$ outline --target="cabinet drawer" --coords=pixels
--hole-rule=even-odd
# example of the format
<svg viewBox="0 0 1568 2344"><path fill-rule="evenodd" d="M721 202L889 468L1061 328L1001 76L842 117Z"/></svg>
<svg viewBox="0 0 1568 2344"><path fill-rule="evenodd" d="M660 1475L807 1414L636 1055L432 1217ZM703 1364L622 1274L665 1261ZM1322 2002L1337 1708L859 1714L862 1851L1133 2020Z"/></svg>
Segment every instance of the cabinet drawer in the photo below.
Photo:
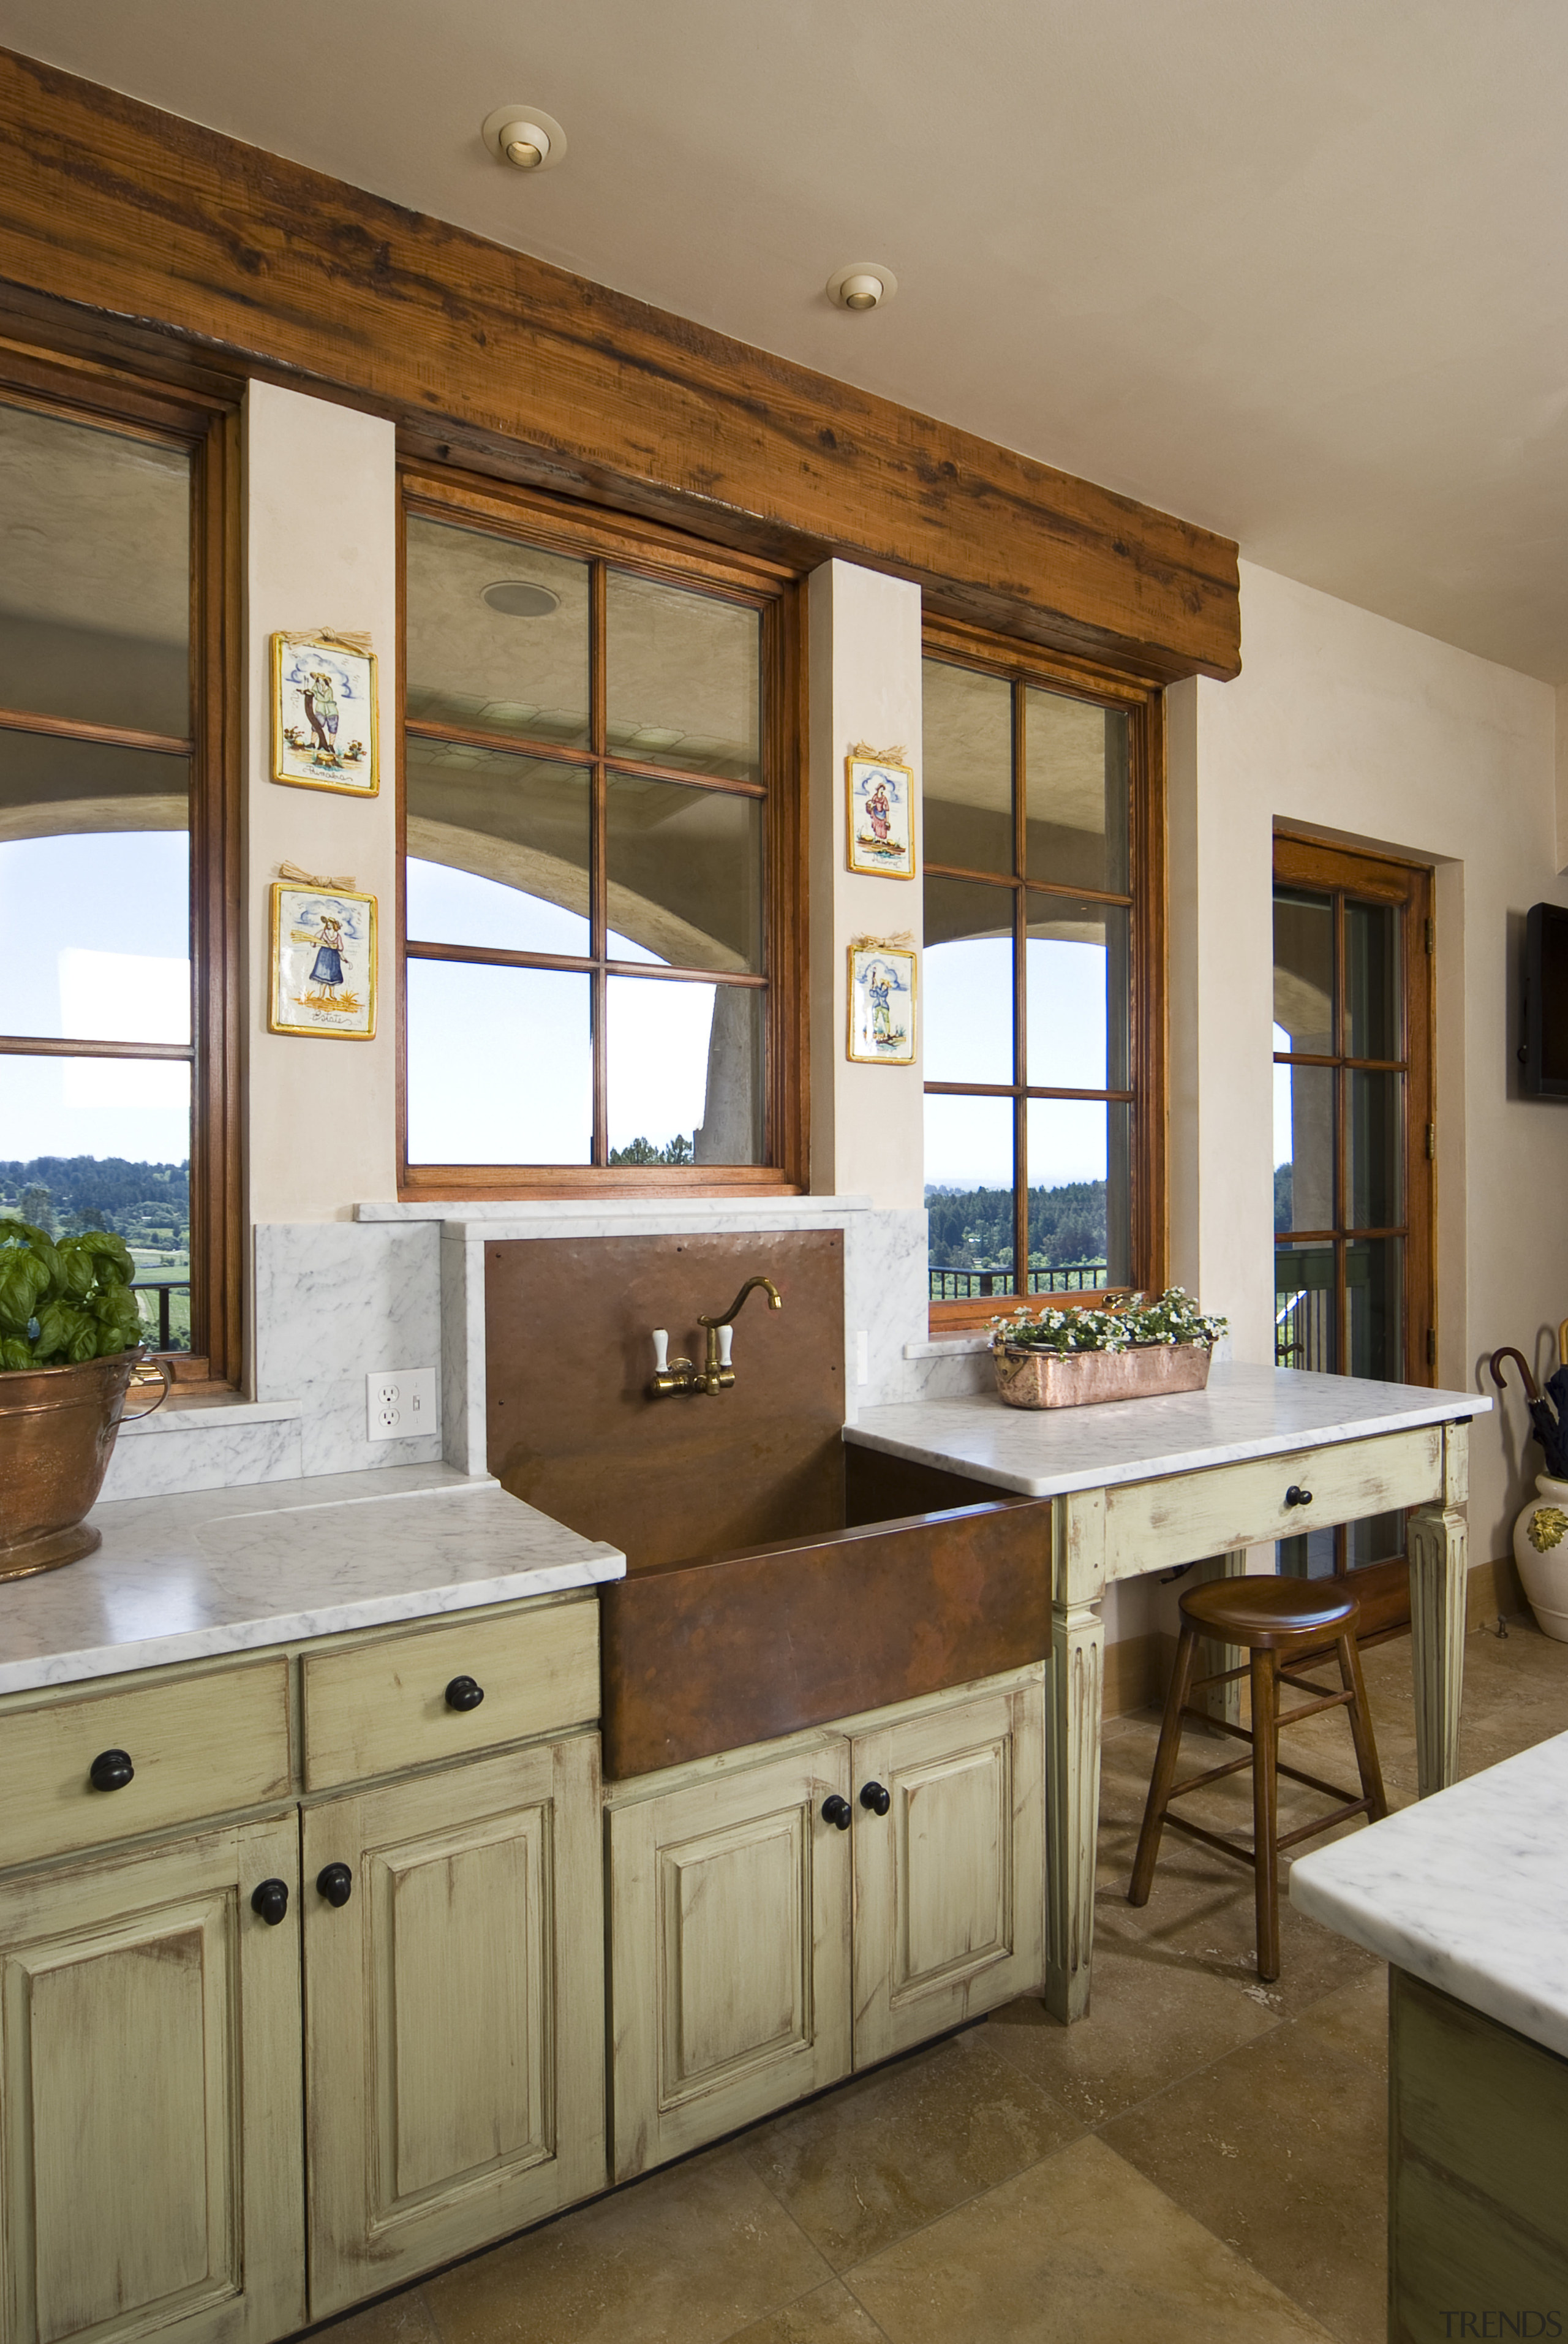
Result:
<svg viewBox="0 0 1568 2344"><path fill-rule="evenodd" d="M0 1831L0 1865L23 1863L238 1809L286 1794L290 1789L286 1662L281 1658L0 1715L0 1769L7 1787ZM93 1761L110 1750L126 1753L134 1770L130 1780L111 1792L93 1787Z"/></svg>
<svg viewBox="0 0 1568 2344"><path fill-rule="evenodd" d="M1433 1501L1442 1494L1443 1430L1437 1425L1110 1490L1106 1502L1107 1575L1111 1579L1180 1564L1255 1543L1302 1534L1312 1529ZM1286 1506L1284 1494L1293 1484L1312 1491L1311 1505Z"/></svg>
<svg viewBox="0 0 1568 2344"><path fill-rule="evenodd" d="M471 1753L485 1747L539 1736L598 1718L599 1707L598 1602L591 1598L381 1639L349 1650L308 1654L302 1663L306 1787L317 1790ZM458 1678L471 1678L483 1692L483 1700L468 1709L452 1706L447 1690Z"/></svg>

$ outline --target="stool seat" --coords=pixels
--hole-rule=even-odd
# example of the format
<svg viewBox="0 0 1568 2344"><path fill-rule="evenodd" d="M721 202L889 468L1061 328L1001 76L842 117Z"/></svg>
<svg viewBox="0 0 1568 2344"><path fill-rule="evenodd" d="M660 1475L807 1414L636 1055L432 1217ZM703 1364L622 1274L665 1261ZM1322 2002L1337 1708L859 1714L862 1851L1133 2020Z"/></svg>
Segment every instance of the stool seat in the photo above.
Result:
<svg viewBox="0 0 1568 2344"><path fill-rule="evenodd" d="M1136 1906L1147 1903L1163 1831L1171 1827L1254 1869L1258 1975L1266 1981L1278 1977L1280 1966L1278 1887L1280 1856L1292 1846L1358 1814L1375 1822L1388 1812L1355 1642L1360 1605L1344 1585L1282 1576L1248 1576L1211 1581L1181 1596L1181 1632L1127 1898ZM1282 1761L1277 1748L1281 1728L1340 1707L1346 1711L1358 1767L1360 1796ZM1253 1833L1249 1845L1171 1812L1172 1803L1249 1768L1251 1773ZM1181 1731L1188 1721L1248 1743L1249 1755L1177 1781ZM1278 1824L1278 1776L1282 1774L1339 1803L1330 1812L1282 1834ZM1191 1697L1204 1687L1227 1684L1250 1678L1251 1730L1194 1707ZM1241 1667L1201 1677L1196 1672L1202 1640L1245 1649L1251 1656ZM1325 1659L1332 1645L1342 1682L1337 1692L1294 1672ZM1281 1684L1311 1697L1289 1712L1280 1709Z"/></svg>
<svg viewBox="0 0 1568 2344"><path fill-rule="evenodd" d="M1314 1581L1286 1576L1249 1575L1210 1581L1183 1593L1179 1602L1182 1615L1211 1638L1251 1650L1273 1650L1295 1642L1315 1631L1338 1633L1357 1616L1357 1598L1332 1581Z"/></svg>

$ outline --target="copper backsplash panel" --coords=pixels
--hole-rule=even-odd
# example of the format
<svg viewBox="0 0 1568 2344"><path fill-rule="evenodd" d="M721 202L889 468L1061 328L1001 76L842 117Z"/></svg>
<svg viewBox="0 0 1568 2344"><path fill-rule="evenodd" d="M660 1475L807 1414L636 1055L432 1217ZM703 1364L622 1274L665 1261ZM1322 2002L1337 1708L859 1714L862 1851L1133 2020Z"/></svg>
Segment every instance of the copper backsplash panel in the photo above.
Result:
<svg viewBox="0 0 1568 2344"><path fill-rule="evenodd" d="M498 1241L486 1244L487 1411L489 1469L510 1492L581 1532L623 1549L631 1571L774 1540L835 1531L844 1524L844 1327L841 1231ZM671 1355L703 1357L698 1315L725 1310L751 1274L771 1277L783 1299L777 1313L754 1291L735 1327L735 1387L717 1396L647 1397L654 1365L650 1329L668 1328Z"/></svg>

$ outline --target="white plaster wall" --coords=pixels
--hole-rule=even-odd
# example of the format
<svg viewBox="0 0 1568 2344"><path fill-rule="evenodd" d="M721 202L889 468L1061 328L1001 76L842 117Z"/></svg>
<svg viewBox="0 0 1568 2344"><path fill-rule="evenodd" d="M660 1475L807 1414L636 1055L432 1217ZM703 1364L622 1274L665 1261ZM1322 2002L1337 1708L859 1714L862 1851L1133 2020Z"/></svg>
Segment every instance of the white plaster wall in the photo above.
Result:
<svg viewBox="0 0 1568 2344"><path fill-rule="evenodd" d="M1436 863L1439 1382L1477 1390L1485 1353L1507 1340L1533 1353L1541 1331L1568 1310L1568 1228L1558 1207L1568 1167L1568 1112L1517 1095L1518 959L1523 914L1536 899L1568 901L1568 883L1559 877L1553 689L1247 563L1241 565L1244 672L1233 683L1188 682L1170 693L1171 832L1172 1249L1174 1275L1231 1319L1235 1356L1260 1360L1272 1356L1271 834L1275 822ZM1473 1431L1472 1561L1500 1558L1526 1486L1517 1400Z"/></svg>
<svg viewBox="0 0 1568 2344"><path fill-rule="evenodd" d="M891 935L908 930L919 946L923 932L920 884L848 872L846 863L845 759L852 744L864 740L879 751L901 747L916 775L917 826L921 746L921 600L918 586L834 560L812 573L809 581L809 926L811 976L811 1187L818 1194L867 1193L879 1207L924 1212L922 1068L851 1064L846 1057L849 945L855 935Z"/></svg>
<svg viewBox="0 0 1568 2344"><path fill-rule="evenodd" d="M347 1219L358 1198L396 1193L396 728L398 705L395 434L390 423L310 396L252 381L245 406L246 601L246 855L247 1058L245 1074L249 1221L256 1223ZM378 898L378 1033L365 1043L268 1034L269 891L282 859L321 875L348 876ZM270 779L269 640L274 631L323 627L370 631L378 663L382 788L374 800L276 783Z"/></svg>

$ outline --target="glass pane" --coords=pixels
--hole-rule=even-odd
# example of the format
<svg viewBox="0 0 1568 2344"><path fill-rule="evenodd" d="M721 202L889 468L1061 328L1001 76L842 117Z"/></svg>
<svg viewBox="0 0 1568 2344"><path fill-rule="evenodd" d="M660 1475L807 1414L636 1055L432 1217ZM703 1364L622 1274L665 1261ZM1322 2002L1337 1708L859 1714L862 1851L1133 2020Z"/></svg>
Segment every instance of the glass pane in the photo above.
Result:
<svg viewBox="0 0 1568 2344"><path fill-rule="evenodd" d="M508 538L410 516L407 531L407 705L408 715L460 728L518 734L571 746L587 745L589 735L588 641L589 630L588 564L517 543Z"/></svg>
<svg viewBox="0 0 1568 2344"><path fill-rule="evenodd" d="M1275 1364L1281 1367L1321 1372L1335 1372L1337 1364L1334 1249L1331 1247L1277 1247L1276 1250L1275 1331Z"/></svg>
<svg viewBox="0 0 1568 2344"><path fill-rule="evenodd" d="M1333 934L1332 897L1281 888L1275 890L1273 921L1274 968L1274 1023L1285 1038L1276 1033L1275 1048L1311 1055L1334 1054L1332 1025Z"/></svg>
<svg viewBox="0 0 1568 2344"><path fill-rule="evenodd" d="M1352 1071L1348 1074L1348 1168L1351 1191L1349 1226L1365 1228L1397 1227L1403 1222L1403 1163L1404 1076Z"/></svg>
<svg viewBox="0 0 1568 2344"><path fill-rule="evenodd" d="M922 777L924 849L928 863L1012 875L1014 867L1011 732L1011 688L1006 681L930 660L923 662Z"/></svg>
<svg viewBox="0 0 1568 2344"><path fill-rule="evenodd" d="M0 405L0 705L181 737L189 732L188 646L190 600L189 458L180 450L14 407Z"/></svg>
<svg viewBox="0 0 1568 2344"><path fill-rule="evenodd" d="M1088 1089L1128 1087L1129 968L1127 910L1030 892L1026 898L1027 1080L1030 1086Z"/></svg>
<svg viewBox="0 0 1568 2344"><path fill-rule="evenodd" d="M588 950L590 778L580 767L410 737L406 742L407 836L407 930L410 939L586 956Z"/></svg>
<svg viewBox="0 0 1568 2344"><path fill-rule="evenodd" d="M762 800L614 774L608 780L608 919L621 942L611 946L612 955L736 973L759 973L762 967Z"/></svg>
<svg viewBox="0 0 1568 2344"><path fill-rule="evenodd" d="M191 1035L188 894L189 850L184 829L40 834L0 842L0 933L6 947L0 956L0 1031L13 1035L121 1041L189 1042Z"/></svg>
<svg viewBox="0 0 1568 2344"><path fill-rule="evenodd" d="M923 1027L922 1056L926 1080L1010 1084L1014 1080L1013 1003L1013 889L930 877L924 883Z"/></svg>
<svg viewBox="0 0 1568 2344"><path fill-rule="evenodd" d="M1026 1107L1027 1166L1029 1213L1029 1289L1032 1292L1071 1292L1129 1283L1131 1273L1131 1111L1125 1104L1030 1099Z"/></svg>
<svg viewBox="0 0 1568 2344"><path fill-rule="evenodd" d="M410 960L407 967L407 1127L409 1161L428 1164L587 1164L592 1156L592 1076L588 976L560 972Z"/></svg>
<svg viewBox="0 0 1568 2344"><path fill-rule="evenodd" d="M1333 1110L1335 1071L1329 1067L1295 1066L1276 1062L1273 1067L1274 1182L1274 1223L1276 1231L1334 1228L1334 1151Z"/></svg>
<svg viewBox="0 0 1568 2344"><path fill-rule="evenodd" d="M608 982L608 1134L611 1163L753 1164L762 1160L762 1027L764 995L760 989L613 976Z"/></svg>
<svg viewBox="0 0 1568 2344"><path fill-rule="evenodd" d="M610 753L699 773L748 780L760 779L760 614L755 610L623 572L610 571L608 581L607 737Z"/></svg>
<svg viewBox="0 0 1568 2344"><path fill-rule="evenodd" d="M1332 1528L1319 1530L1276 1542L1277 1569L1280 1574L1312 1579L1332 1578L1335 1569L1335 1531Z"/></svg>
<svg viewBox="0 0 1568 2344"><path fill-rule="evenodd" d="M966 1299L1008 1294L1013 1290L1014 1233L1013 1110L1010 1099L928 1095L925 1099L925 1197L929 1218L930 1294L932 1300Z"/></svg>
<svg viewBox="0 0 1568 2344"><path fill-rule="evenodd" d="M1396 1381L1404 1379L1402 1308L1402 1239L1386 1238L1352 1242L1346 1247L1347 1325L1347 1371L1353 1376Z"/></svg>
<svg viewBox="0 0 1568 2344"><path fill-rule="evenodd" d="M1345 902L1344 910L1347 1003L1347 1053L1354 1058L1397 1059L1402 1056L1399 941L1401 914L1397 906Z"/></svg>
<svg viewBox="0 0 1568 2344"><path fill-rule="evenodd" d="M1129 763L1130 720L1124 712L1105 710L1031 686L1026 692L1026 845L1028 875L1035 879L1112 892L1124 892L1128 885Z"/></svg>

